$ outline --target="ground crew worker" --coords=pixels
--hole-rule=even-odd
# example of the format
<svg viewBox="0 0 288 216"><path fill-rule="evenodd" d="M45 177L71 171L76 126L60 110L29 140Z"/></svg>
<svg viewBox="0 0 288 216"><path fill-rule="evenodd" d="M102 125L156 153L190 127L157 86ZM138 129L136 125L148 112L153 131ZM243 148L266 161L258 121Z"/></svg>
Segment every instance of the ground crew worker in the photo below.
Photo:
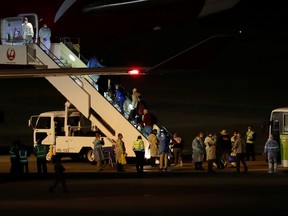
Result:
<svg viewBox="0 0 288 216"><path fill-rule="evenodd" d="M246 155L247 159L245 160L249 161L251 156L252 158L252 160L255 161L255 145L256 135L255 131L253 131L251 126L248 126L248 128L246 132L246 151L247 157Z"/></svg>
<svg viewBox="0 0 288 216"><path fill-rule="evenodd" d="M42 142L39 138L39 140L37 140L37 146L35 148L35 152L37 159L37 171L39 175L43 174L45 176L47 175L47 171L46 156L47 153L46 148L43 144L42 146Z"/></svg>
<svg viewBox="0 0 288 216"><path fill-rule="evenodd" d="M20 169L21 173L25 173L24 172L27 174L29 173L28 164L28 151L22 146L19 151L19 155Z"/></svg>
<svg viewBox="0 0 288 216"><path fill-rule="evenodd" d="M278 142L274 139L273 135L270 135L266 143L265 144L264 148L264 152L266 156L268 163L268 173L277 173L277 158L279 150L279 146Z"/></svg>
<svg viewBox="0 0 288 216"><path fill-rule="evenodd" d="M136 169L138 174L143 174L144 172L143 168L144 166L144 162L145 148L144 143L141 136L140 135L136 138L138 139L133 143L133 147L132 147L134 152L136 156Z"/></svg>
<svg viewBox="0 0 288 216"><path fill-rule="evenodd" d="M18 141L16 142L12 142L12 144L11 144L9 152L10 156L10 161L11 165L10 172L11 177L16 177L19 173L19 156L18 151L19 147L19 143Z"/></svg>

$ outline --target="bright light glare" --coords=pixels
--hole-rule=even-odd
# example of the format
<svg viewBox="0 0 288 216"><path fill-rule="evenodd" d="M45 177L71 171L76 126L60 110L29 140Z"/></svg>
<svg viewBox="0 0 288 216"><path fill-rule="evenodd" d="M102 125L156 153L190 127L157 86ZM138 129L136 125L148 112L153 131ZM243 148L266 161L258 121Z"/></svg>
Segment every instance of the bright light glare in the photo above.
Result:
<svg viewBox="0 0 288 216"><path fill-rule="evenodd" d="M137 69L133 69L127 72L131 75L138 75L139 74L139 70Z"/></svg>
<svg viewBox="0 0 288 216"><path fill-rule="evenodd" d="M76 60L74 56L70 54L69 53L69 58L74 62Z"/></svg>

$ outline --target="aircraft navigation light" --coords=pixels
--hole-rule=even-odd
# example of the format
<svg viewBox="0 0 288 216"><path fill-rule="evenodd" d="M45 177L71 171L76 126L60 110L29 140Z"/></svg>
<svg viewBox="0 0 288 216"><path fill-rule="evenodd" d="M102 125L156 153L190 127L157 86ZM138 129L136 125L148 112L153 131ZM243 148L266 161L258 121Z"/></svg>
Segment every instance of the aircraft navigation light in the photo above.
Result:
<svg viewBox="0 0 288 216"><path fill-rule="evenodd" d="M131 75L138 75L140 73L138 69L131 69L133 70L129 70L128 73Z"/></svg>

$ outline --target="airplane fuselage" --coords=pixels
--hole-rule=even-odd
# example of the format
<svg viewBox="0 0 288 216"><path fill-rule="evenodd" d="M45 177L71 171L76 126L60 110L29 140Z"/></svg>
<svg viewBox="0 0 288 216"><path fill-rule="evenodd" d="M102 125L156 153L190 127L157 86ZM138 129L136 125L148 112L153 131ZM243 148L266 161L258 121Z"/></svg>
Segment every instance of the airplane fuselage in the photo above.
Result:
<svg viewBox="0 0 288 216"><path fill-rule="evenodd" d="M90 50L107 45L111 45L120 40L134 37L145 33L164 29L178 24L186 20L204 16L228 9L237 4L241 0L133 0L108 0L104 1L94 0L54 0L46 2L33 0L27 1L15 0L2 9L0 18L9 17L13 17L23 13L34 13L38 15L39 21L39 29L45 22L52 30L52 40L56 40L63 37L76 38L80 39L81 50Z"/></svg>

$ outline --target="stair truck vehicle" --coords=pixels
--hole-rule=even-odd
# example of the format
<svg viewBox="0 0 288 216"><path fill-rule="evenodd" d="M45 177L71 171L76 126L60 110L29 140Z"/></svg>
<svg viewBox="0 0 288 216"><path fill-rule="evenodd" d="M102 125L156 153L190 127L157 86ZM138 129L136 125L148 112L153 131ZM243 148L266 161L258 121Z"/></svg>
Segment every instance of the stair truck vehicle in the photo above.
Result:
<svg viewBox="0 0 288 216"><path fill-rule="evenodd" d="M53 155L58 155L62 157L69 157L72 159L83 159L93 164L94 160L93 150L94 146L92 142L94 141L96 132L100 132L102 137L105 144L103 147L105 151L106 150L113 153L114 141L110 139L103 134L99 131L95 125L91 125L91 121L86 118L75 108L70 108L67 106L65 106L65 110L59 111L54 111L44 112L38 115L31 116L28 122L28 125L33 128L33 140L34 148L37 144L37 140L41 140L43 145L49 146L49 151L46 157L47 161L51 161Z"/></svg>

